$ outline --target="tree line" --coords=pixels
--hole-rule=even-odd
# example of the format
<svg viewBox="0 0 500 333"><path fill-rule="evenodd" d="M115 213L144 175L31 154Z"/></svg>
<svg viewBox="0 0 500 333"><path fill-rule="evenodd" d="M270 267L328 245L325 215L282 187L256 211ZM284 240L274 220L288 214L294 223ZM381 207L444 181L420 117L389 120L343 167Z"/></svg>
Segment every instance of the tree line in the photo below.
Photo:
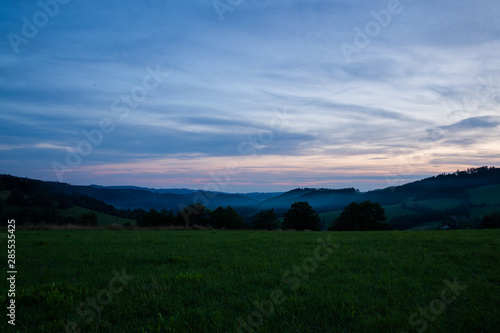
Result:
<svg viewBox="0 0 500 333"><path fill-rule="evenodd" d="M284 213L281 220L273 209L265 209L255 214L251 223L247 225L236 210L231 207L221 207L211 210L201 204L195 204L183 207L176 213L172 210L164 209L160 210L152 209L146 211L142 209L130 210L122 210L121 215L135 220L138 227L149 228L167 227L206 228L238 230L239 229L274 230L278 229L289 230L303 230L320 231L323 227L319 216L307 201L300 201L292 204L289 210ZM7 205L15 208L5 212L0 204L0 213L4 213L2 217L2 223L7 219L16 219L19 223L30 224L65 225L72 224L90 226L98 226L98 216L95 212L83 213L80 217L66 216L60 216L59 210L71 208L75 203L82 207L105 213L116 213L115 208L96 199L74 193L70 196L60 195L54 197L48 193L38 192L33 188L22 187L28 194L16 188L12 190L6 200ZM385 214L380 204L367 201L360 204L354 203L348 205L330 230L386 230L391 228L386 224L378 223L385 220Z"/></svg>
<svg viewBox="0 0 500 333"><path fill-rule="evenodd" d="M255 214L250 225L245 224L242 217L231 207L219 207L215 210L211 210L201 204L186 206L175 215L173 211L165 210L159 211L151 209L137 220L137 227L162 227L174 226L197 227L208 227L218 229L239 229L274 230L278 229L289 230L305 230L318 231L324 228L318 214L307 201L300 201L292 204L290 208L283 214L283 218L279 219L273 208L262 210ZM384 210L379 204L368 201L360 203L354 202L347 206L339 217L328 230L339 231L384 230L392 230L388 224L382 222L386 220Z"/></svg>
<svg viewBox="0 0 500 333"><path fill-rule="evenodd" d="M43 186L43 182L4 175L0 179L0 190L11 191L5 202L10 207L6 209L0 204L0 216L4 225L8 219L16 219L19 223L32 224L49 224L66 225L70 224L95 225L99 223L97 214L92 212L75 216L61 216L59 211L76 206L86 208L100 213L104 213L136 221L137 227L168 227L175 226L191 228L240 229L277 230L324 230L326 226L315 211L307 201L294 202L287 211L277 214L274 209L262 209L252 217L244 219L232 206L221 207L211 210L201 204L185 206L176 211L165 209L160 210L152 209L148 211L141 209L119 209L98 199L74 192L70 194L62 192L52 193ZM414 205L406 208L416 210L419 214L400 216L387 223L384 210L380 203L367 200L362 202L350 202L327 230L341 231L346 230L391 230L391 226L397 229L403 230L421 222L423 218L430 220L444 219L450 215L469 216L470 208L464 204L441 212ZM441 175L437 177L475 177L498 169L478 168L450 175ZM500 212L485 216L478 226L484 228L500 228Z"/></svg>

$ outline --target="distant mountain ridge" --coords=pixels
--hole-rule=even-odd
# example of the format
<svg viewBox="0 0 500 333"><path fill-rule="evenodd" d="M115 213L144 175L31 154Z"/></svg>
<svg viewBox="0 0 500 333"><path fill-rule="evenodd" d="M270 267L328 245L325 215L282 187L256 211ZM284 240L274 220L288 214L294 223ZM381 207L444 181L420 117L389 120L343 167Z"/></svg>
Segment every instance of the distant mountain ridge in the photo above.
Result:
<svg viewBox="0 0 500 333"><path fill-rule="evenodd" d="M207 192L202 190L197 190L185 188L169 188L163 189L153 188L134 186L105 186L92 184L88 185L95 188L104 189L129 190L143 190L155 193L166 194L164 193L175 194L186 195L198 192ZM270 198L276 196L277 196L282 194L286 192L258 192L242 193L238 193L214 192L209 192L212 193L238 195L239 195L254 199L258 201L262 201Z"/></svg>
<svg viewBox="0 0 500 333"><path fill-rule="evenodd" d="M189 205L197 202L204 204L211 209L221 206L229 206L238 207L255 205L258 201L242 195L189 190L182 194L170 193L169 190L163 190L136 188L128 186L120 187L86 186L73 186L68 184L49 182L48 187L53 191L63 191L69 194L76 192L77 193L98 199L121 209L148 209L153 208L159 210L166 208L172 210L176 210L182 205ZM200 200L204 198L211 198L208 200Z"/></svg>
<svg viewBox="0 0 500 333"><path fill-rule="evenodd" d="M155 189L132 186L103 186L97 185L77 186L64 183L33 180L25 178L27 182L34 182L48 192L70 195L76 193L97 199L120 209L167 209L176 211L181 207L199 203L210 209L231 206L244 216L250 216L262 209L275 209L278 213L282 213L289 208L292 203L299 201L308 201L317 212L326 212L342 209L351 202L369 200L386 205L399 204L408 199L419 200L447 197L457 198L467 200L468 196L467 190L475 187L500 184L500 169L493 167L481 167L430 177L403 185L365 192L361 192L353 188L333 189L299 188L287 192L235 194L185 189ZM4 174L2 177L13 177Z"/></svg>
<svg viewBox="0 0 500 333"><path fill-rule="evenodd" d="M130 186L104 186L92 184L91 187L103 189L107 189L128 190L143 190L155 193L165 194L163 193L178 194L182 194L180 195L195 193L193 192L197 192L200 190L193 190L185 188L162 189L150 188L146 187Z"/></svg>

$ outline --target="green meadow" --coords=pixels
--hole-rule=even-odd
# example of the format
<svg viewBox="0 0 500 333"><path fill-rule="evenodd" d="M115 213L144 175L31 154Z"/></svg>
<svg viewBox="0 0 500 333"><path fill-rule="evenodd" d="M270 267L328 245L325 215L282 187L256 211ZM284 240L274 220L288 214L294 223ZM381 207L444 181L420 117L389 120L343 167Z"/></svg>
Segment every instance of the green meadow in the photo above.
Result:
<svg viewBox="0 0 500 333"><path fill-rule="evenodd" d="M8 325L5 314L0 327L0 331L23 332L449 332L497 332L500 325L500 230L422 231L414 232L291 232L184 230L19 230L16 234L16 326ZM7 281L3 278L1 300L5 312L7 304ZM0 243L5 250L7 238L3 230ZM4 249L1 260L8 261Z"/></svg>
<svg viewBox="0 0 500 333"><path fill-rule="evenodd" d="M462 199L447 197L422 200L409 200L405 201L406 207L417 206L424 207L428 209L437 210L441 210L450 209L459 205L464 204L468 206L471 205L469 218L480 221L485 216L500 211L500 185L490 185L488 186L481 186L467 190L468 199ZM401 204L396 204L392 205L383 205L388 223L392 218L404 215L409 215L418 214L419 212L405 207ZM443 224L440 219L435 221L426 221L409 229L410 230L438 229ZM341 214L342 210L328 212L319 214L320 218L324 220L326 228L332 224L337 217Z"/></svg>
<svg viewBox="0 0 500 333"><path fill-rule="evenodd" d="M71 216L77 218L81 216L86 213L93 213L97 214L99 225L106 226L116 224L123 225L127 223L134 224L136 221L119 217L96 211L76 206L72 206L72 207L64 209L59 209L58 211L60 216L65 217Z"/></svg>

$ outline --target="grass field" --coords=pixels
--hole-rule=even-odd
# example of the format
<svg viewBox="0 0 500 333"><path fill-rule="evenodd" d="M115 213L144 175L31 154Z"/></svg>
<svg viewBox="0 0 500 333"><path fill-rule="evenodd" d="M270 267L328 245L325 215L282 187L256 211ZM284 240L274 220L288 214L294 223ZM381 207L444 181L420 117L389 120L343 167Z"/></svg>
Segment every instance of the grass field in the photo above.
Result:
<svg viewBox="0 0 500 333"><path fill-rule="evenodd" d="M483 203L491 205L500 205L500 185L489 185L491 186L486 186L470 189L468 190L469 196L471 199L473 204L481 204Z"/></svg>
<svg viewBox="0 0 500 333"><path fill-rule="evenodd" d="M83 332L374 332L466 332L497 332L500 325L500 230L394 232L272 232L191 230L187 231L94 231L34 230L16 232L16 261L18 273L16 283L16 327L9 330L20 332L65 332L76 332L76 326ZM7 281L3 278L1 300L5 312ZM4 314L0 331L7 331L7 318ZM1 247L6 248L6 232L2 230ZM2 250L2 260L6 263L6 251Z"/></svg>
<svg viewBox="0 0 500 333"><path fill-rule="evenodd" d="M407 230L410 230L408 231L423 230L435 230L439 229L442 225L442 221L431 221L429 222L423 223L415 226Z"/></svg>
<svg viewBox="0 0 500 333"><path fill-rule="evenodd" d="M114 216L107 214L84 208L76 206L72 206L72 207L64 209L59 209L59 216L66 217L71 216L77 218L81 216L85 213L90 213L92 212L98 215L98 224L102 226L108 226L114 224L125 225L123 224L128 223L135 224L137 221Z"/></svg>
<svg viewBox="0 0 500 333"><path fill-rule="evenodd" d="M435 198L437 199L432 199L415 201L411 202L411 205L417 205L426 207L435 210L442 210L451 208L459 205L463 203L464 200L460 199L452 198Z"/></svg>

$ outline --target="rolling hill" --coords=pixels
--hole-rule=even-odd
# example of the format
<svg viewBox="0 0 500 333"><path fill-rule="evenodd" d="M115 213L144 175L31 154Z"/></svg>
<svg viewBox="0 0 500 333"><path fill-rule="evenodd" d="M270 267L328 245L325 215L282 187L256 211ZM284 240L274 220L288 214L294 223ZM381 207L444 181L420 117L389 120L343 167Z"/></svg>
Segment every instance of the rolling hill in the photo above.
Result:
<svg viewBox="0 0 500 333"><path fill-rule="evenodd" d="M480 219L485 215L500 210L500 169L493 167L483 167L449 174L443 174L403 185L365 192L361 192L353 188L332 189L299 188L283 193L262 193L234 194L183 189L155 189L130 186L113 186L109 187L96 185L84 186L76 186L64 183L42 181L0 174L0 204L13 189L26 193L43 193L52 197L55 202L64 196L76 202L75 206L130 220L134 220L137 215L150 209L160 210L165 209L176 212L181 208L198 202L212 210L220 206L231 206L249 223L261 209L274 209L279 217L296 201L306 201L319 213L326 227L337 217L345 206L354 201L360 202L367 200L380 203L385 209L388 221L403 228L415 227L418 223L427 225L431 222L437 225L448 216L457 216L470 219Z"/></svg>

